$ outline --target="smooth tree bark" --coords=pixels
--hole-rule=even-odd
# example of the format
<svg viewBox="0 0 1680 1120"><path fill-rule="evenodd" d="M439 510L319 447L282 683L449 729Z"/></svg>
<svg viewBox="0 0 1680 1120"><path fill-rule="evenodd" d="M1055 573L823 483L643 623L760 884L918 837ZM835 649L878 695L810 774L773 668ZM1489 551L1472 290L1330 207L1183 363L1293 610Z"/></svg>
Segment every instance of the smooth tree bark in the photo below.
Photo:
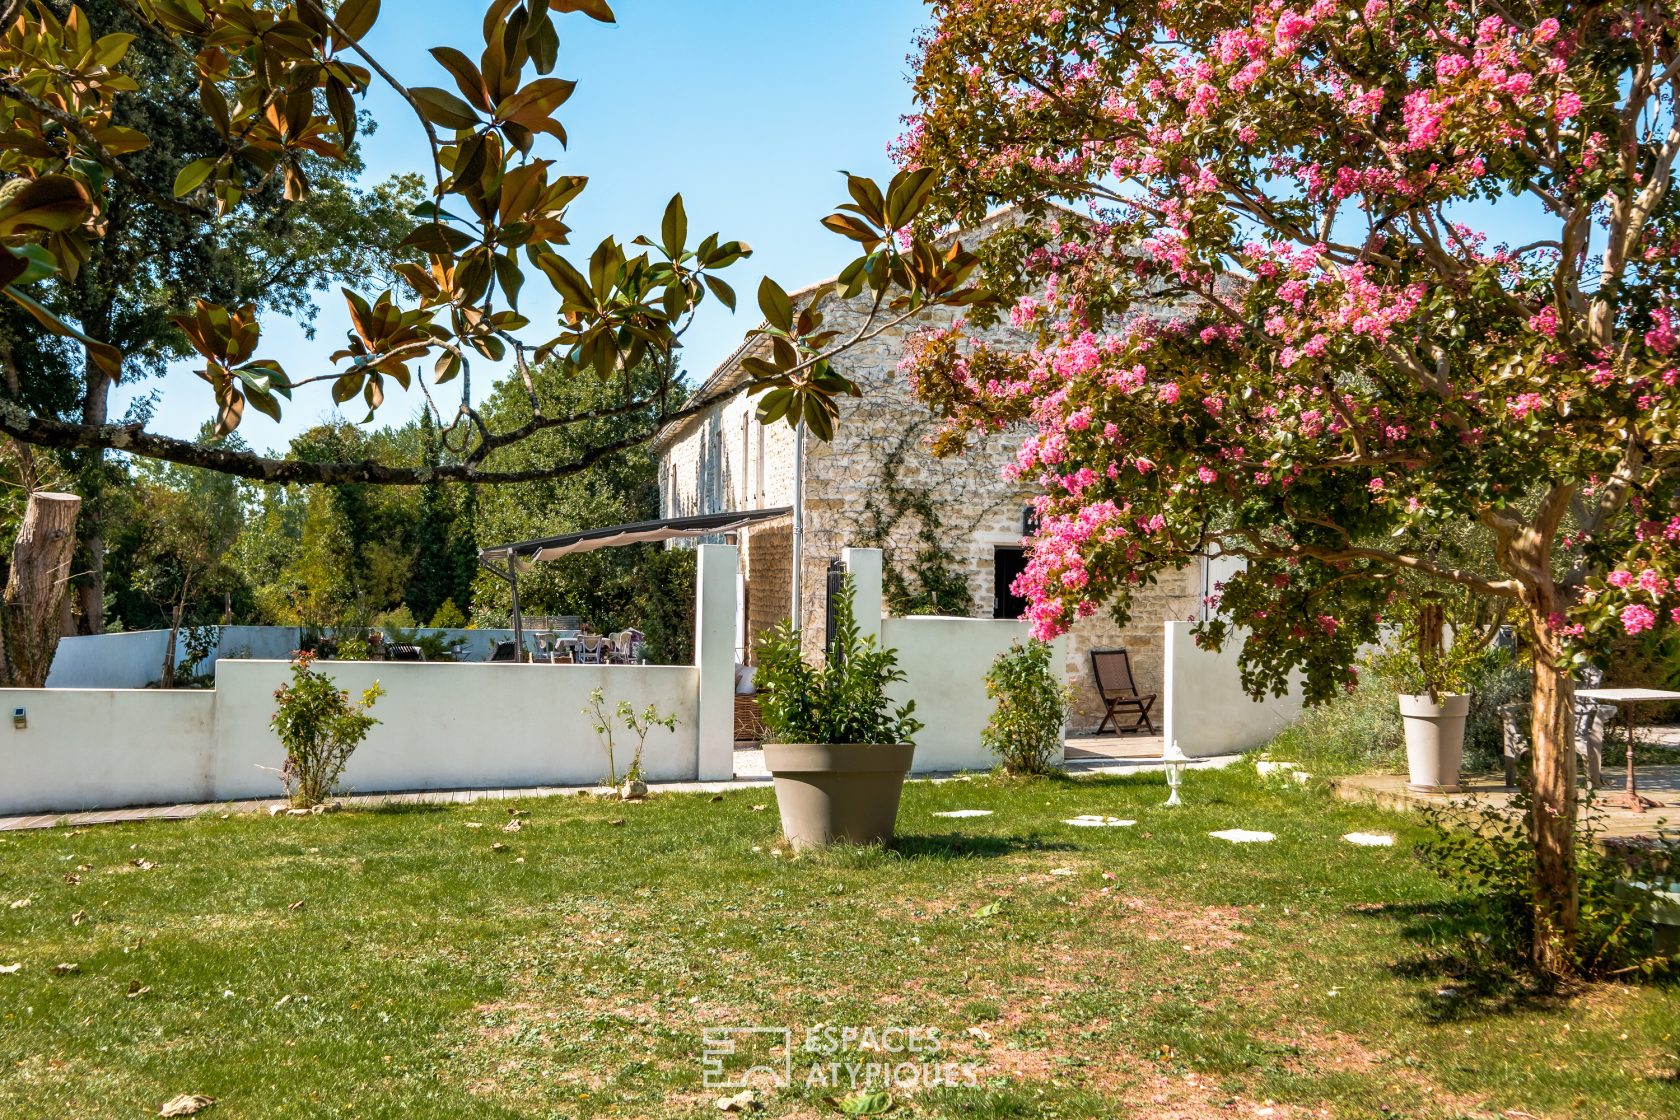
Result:
<svg viewBox="0 0 1680 1120"><path fill-rule="evenodd" d="M12 554L10 570L0 609L0 678L7 687L44 687L59 640L59 609L65 595L75 543L75 528L82 501L77 495L38 491L31 493Z"/></svg>
<svg viewBox="0 0 1680 1120"><path fill-rule="evenodd" d="M176 653L184 603L179 601L171 606L171 620L161 667L160 681L162 688L171 689L175 687L176 679ZM184 601L187 588L183 586L182 596Z"/></svg>

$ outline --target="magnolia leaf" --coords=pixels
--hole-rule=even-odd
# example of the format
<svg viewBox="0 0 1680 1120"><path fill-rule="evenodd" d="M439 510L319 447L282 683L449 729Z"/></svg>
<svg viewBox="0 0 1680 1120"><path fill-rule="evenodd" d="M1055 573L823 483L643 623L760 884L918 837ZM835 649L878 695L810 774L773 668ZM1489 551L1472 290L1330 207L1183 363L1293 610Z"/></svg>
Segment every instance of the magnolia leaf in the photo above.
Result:
<svg viewBox="0 0 1680 1120"><path fill-rule="evenodd" d="M934 170L928 167L899 172L890 183L886 203L887 227L895 230L908 225L924 206L931 194L934 184Z"/></svg>
<svg viewBox="0 0 1680 1120"><path fill-rule="evenodd" d="M237 429L242 419L245 401L243 394L237 391L230 391L226 397L218 416L214 431L215 435L219 437L229 434Z"/></svg>
<svg viewBox="0 0 1680 1120"><path fill-rule="evenodd" d="M725 282L707 273L703 278L705 285L718 300L732 312L736 309L736 296L732 287Z"/></svg>
<svg viewBox="0 0 1680 1120"><path fill-rule="evenodd" d="M22 307L49 332L74 339L81 343L94 367L114 381L120 380L123 356L121 352L111 345L94 340L78 329L60 319L34 300L12 287L3 288L6 296Z"/></svg>
<svg viewBox="0 0 1680 1120"><path fill-rule="evenodd" d="M457 130L474 128L480 123L480 119L468 103L455 95L438 87L414 87L410 90L421 116L430 123Z"/></svg>
<svg viewBox="0 0 1680 1120"><path fill-rule="evenodd" d="M151 141L146 135L132 128L112 125L94 131L95 138L109 154L120 155L142 150L150 146Z"/></svg>
<svg viewBox="0 0 1680 1120"><path fill-rule="evenodd" d="M885 200L879 187L873 180L864 177L846 173L848 191L856 202L856 210L879 227L887 228Z"/></svg>
<svg viewBox="0 0 1680 1120"><path fill-rule="evenodd" d="M759 403L758 418L762 424L768 425L784 418L788 414L790 407L798 400L797 395L792 389L783 388L767 391Z"/></svg>
<svg viewBox="0 0 1680 1120"><path fill-rule="evenodd" d="M835 213L822 218L821 223L830 230L860 243L869 248L873 248L884 240L884 235L859 218L843 213Z"/></svg>
<svg viewBox="0 0 1680 1120"><path fill-rule="evenodd" d="M783 288L767 275L761 282L758 293L759 304L769 324L784 331L791 331L793 326L793 312L790 298Z"/></svg>
<svg viewBox="0 0 1680 1120"><path fill-rule="evenodd" d="M454 48L445 46L430 49L433 57L451 73L465 98L483 112L490 112L493 107L486 92L483 78L475 64L464 53Z"/></svg>
<svg viewBox="0 0 1680 1120"><path fill-rule="evenodd" d="M539 74L548 74L554 67L557 60L559 42L557 30L546 12L537 12L527 30L526 38L527 48L533 65Z"/></svg>
<svg viewBox="0 0 1680 1120"><path fill-rule="evenodd" d="M803 416L805 424L816 437L825 442L832 441L834 434L834 414L832 405L825 397L813 392L803 396Z"/></svg>
<svg viewBox="0 0 1680 1120"><path fill-rule="evenodd" d="M0 238L64 232L79 228L92 211L91 200L86 188L74 179L60 175L49 175L36 179L13 179L0 189Z"/></svg>
<svg viewBox="0 0 1680 1120"><path fill-rule="evenodd" d="M176 197L182 197L194 191L206 181L216 166L215 157L201 157L183 166L177 174L173 186L173 192Z"/></svg>
<svg viewBox="0 0 1680 1120"><path fill-rule="evenodd" d="M331 396L336 404L343 404L361 391L364 375L358 371L351 371L334 380L332 387Z"/></svg>
<svg viewBox="0 0 1680 1120"><path fill-rule="evenodd" d="M603 0L549 0L550 10L566 13L582 13L600 22L609 23L616 23L616 18L610 6Z"/></svg>
<svg viewBox="0 0 1680 1120"><path fill-rule="evenodd" d="M352 41L360 40L371 28L377 19L380 7L380 0L344 0L335 13L334 20L338 27Z"/></svg>
<svg viewBox="0 0 1680 1120"><path fill-rule="evenodd" d="M570 97L576 86L576 81L547 77L537 79L522 87L502 101L495 112L498 119L514 121L533 127Z"/></svg>
<svg viewBox="0 0 1680 1120"><path fill-rule="evenodd" d="M662 247L668 256L674 260L682 253L686 244L688 225L687 215L681 195L677 194L672 197L663 216L661 231Z"/></svg>
<svg viewBox="0 0 1680 1120"><path fill-rule="evenodd" d="M29 284L55 274L59 268L57 258L42 245L27 244L11 250L0 245L0 287L11 284Z"/></svg>
<svg viewBox="0 0 1680 1120"><path fill-rule="evenodd" d="M215 1098L200 1094L181 1094L166 1102L157 1114L161 1117L174 1117L191 1116L214 1104Z"/></svg>

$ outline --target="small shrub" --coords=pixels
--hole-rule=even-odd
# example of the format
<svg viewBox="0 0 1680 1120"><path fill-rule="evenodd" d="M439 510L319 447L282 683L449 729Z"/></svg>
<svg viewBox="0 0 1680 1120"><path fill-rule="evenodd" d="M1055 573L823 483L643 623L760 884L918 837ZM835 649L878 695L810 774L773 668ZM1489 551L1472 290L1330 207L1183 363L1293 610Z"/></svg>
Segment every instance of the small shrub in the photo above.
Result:
<svg viewBox="0 0 1680 1120"><path fill-rule="evenodd" d="M1464 948L1491 963L1523 969L1533 942L1534 854L1525 819L1530 805L1527 793L1519 793L1505 810L1482 804L1422 811L1430 832L1417 851L1425 865L1462 891L1472 910L1471 932ZM1590 803L1577 841L1578 911L1577 971L1586 978L1638 975L1658 977L1674 969L1674 960L1658 951L1646 894L1630 886L1629 862L1604 853L1597 842L1603 821ZM1680 852L1680 839L1666 834L1654 843L1661 853L1643 852L1640 866L1672 868Z"/></svg>
<svg viewBox="0 0 1680 1120"><path fill-rule="evenodd" d="M214 685L214 674L202 672L200 667L216 653L221 627L216 625L197 625L183 627L180 632L185 651L176 668L176 685L194 688L208 688Z"/></svg>
<svg viewBox="0 0 1680 1120"><path fill-rule="evenodd" d="M621 780L616 768L613 715L625 730L636 737L636 746L631 760L622 778L624 782L643 782L643 756L646 737L655 726L673 730L680 721L676 715L661 713L654 704L647 705L638 713L627 700L620 700L611 716L606 712L603 688L596 687L590 694L588 704L580 713L590 718L594 730L603 742L609 766L608 784L617 787Z"/></svg>
<svg viewBox="0 0 1680 1120"><path fill-rule="evenodd" d="M836 605L836 636L823 666L814 668L803 657L799 633L786 621L760 641L755 679L761 717L769 741L788 743L841 744L909 743L924 724L913 718L914 700L895 709L886 694L887 686L905 679L892 649L881 649L873 638L861 637L854 612L855 585L848 575Z"/></svg>
<svg viewBox="0 0 1680 1120"><path fill-rule="evenodd" d="M335 660L362 661L377 660L383 645L382 635L356 630L352 630L339 637L336 646Z"/></svg>
<svg viewBox="0 0 1680 1120"><path fill-rule="evenodd" d="M1281 730L1266 746L1267 757L1297 763L1313 775L1321 777L1372 771L1391 772L1405 769L1403 731L1396 700L1396 683L1377 667L1368 664L1362 668L1357 688L1305 709L1295 722Z"/></svg>
<svg viewBox="0 0 1680 1120"><path fill-rule="evenodd" d="M1064 731L1073 695L1052 663L1052 647L1042 641L1016 642L994 660L985 677L987 695L996 701L996 707L981 735L983 743L998 757L1005 772L1012 774L1045 774L1053 769L1052 761L1062 748Z"/></svg>
<svg viewBox="0 0 1680 1120"><path fill-rule="evenodd" d="M407 605L403 604L394 609L381 612L375 615L371 622L373 627L386 630L413 629L420 625Z"/></svg>
<svg viewBox="0 0 1680 1120"><path fill-rule="evenodd" d="M288 754L281 775L292 804L299 807L311 807L325 801L332 793L350 757L378 720L367 714L383 691L377 680L365 691L359 701L352 701L348 692L338 689L332 678L313 670L314 655L300 651L292 663L292 680L275 691L278 707L270 723Z"/></svg>
<svg viewBox="0 0 1680 1120"><path fill-rule="evenodd" d="M446 599L438 608L429 622L430 627L434 629L458 629L467 627L467 619L465 615L452 599Z"/></svg>

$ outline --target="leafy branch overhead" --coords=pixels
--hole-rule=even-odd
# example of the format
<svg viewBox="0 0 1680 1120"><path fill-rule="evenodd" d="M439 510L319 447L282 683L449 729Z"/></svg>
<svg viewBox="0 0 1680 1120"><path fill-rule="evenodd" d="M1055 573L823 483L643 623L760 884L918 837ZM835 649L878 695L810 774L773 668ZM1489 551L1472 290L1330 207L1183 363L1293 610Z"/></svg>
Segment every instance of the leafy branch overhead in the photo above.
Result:
<svg viewBox="0 0 1680 1120"><path fill-rule="evenodd" d="M165 189L138 177L123 157L150 147L152 137L117 122L122 99L148 96L124 65L137 34L96 28L82 9L29 0L0 8L14 14L0 41L0 287L43 330L82 347L91 377L120 378L126 355L38 297L40 285L72 281L102 236L110 183L121 180L146 205L218 229L272 183L292 203L310 194L312 169L354 164L360 102L379 81L403 99L426 137L431 195L412 212L413 226L386 267L407 290L343 291L353 329L321 368L300 373L262 355L263 330L254 305L219 305L209 292L184 293L170 314L199 359L206 406L223 435L243 423L248 406L276 420L298 391L322 381L335 404L359 400L371 420L395 387L421 393L451 454L426 477L506 481L483 463L494 450L580 418L545 414L532 391L533 417L516 428L496 431L473 405L469 376L479 359L530 387L530 364L555 359L573 376L619 379L650 356L666 370L643 441L687 414L673 400L681 338L708 297L733 311L737 294L721 273L752 250L715 232L694 240L680 194L667 205L657 235L605 239L586 254L570 249L567 211L587 185L586 177L559 171L554 155L568 140L559 116L577 82L554 74L565 14L611 23L612 9L600 0L491 0L477 58L453 45L433 48L439 84L405 86L365 45L382 9L379 1L137 0L122 5L132 24L190 62L197 112L211 126L209 150L184 150ZM769 279L758 291L769 355L747 360L763 414L831 437L840 398L858 391L830 362L837 353L932 305L965 306L982 300L973 253L914 232L932 194L931 173L911 170L886 186L848 175L849 201L823 222L861 249L836 283L841 295L869 305L863 326L843 335ZM76 424L33 413L19 400L0 400L0 432L48 448L113 448L265 480L416 482L417 471L371 464L297 464L163 437L135 425ZM546 284L560 299L553 321L536 323L519 310L527 283ZM585 469L586 458L549 466L547 477ZM455 383L460 396L444 404L434 390Z"/></svg>

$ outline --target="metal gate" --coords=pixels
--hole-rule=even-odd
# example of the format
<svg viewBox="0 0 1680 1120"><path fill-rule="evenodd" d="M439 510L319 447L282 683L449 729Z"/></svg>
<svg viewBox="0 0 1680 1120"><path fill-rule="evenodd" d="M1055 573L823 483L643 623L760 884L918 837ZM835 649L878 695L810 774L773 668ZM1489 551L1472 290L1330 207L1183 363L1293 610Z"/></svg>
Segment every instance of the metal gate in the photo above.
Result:
<svg viewBox="0 0 1680 1120"><path fill-rule="evenodd" d="M837 603L842 592L846 569L842 560L838 558L831 560L827 569L825 606L825 650L830 656L834 656Z"/></svg>

